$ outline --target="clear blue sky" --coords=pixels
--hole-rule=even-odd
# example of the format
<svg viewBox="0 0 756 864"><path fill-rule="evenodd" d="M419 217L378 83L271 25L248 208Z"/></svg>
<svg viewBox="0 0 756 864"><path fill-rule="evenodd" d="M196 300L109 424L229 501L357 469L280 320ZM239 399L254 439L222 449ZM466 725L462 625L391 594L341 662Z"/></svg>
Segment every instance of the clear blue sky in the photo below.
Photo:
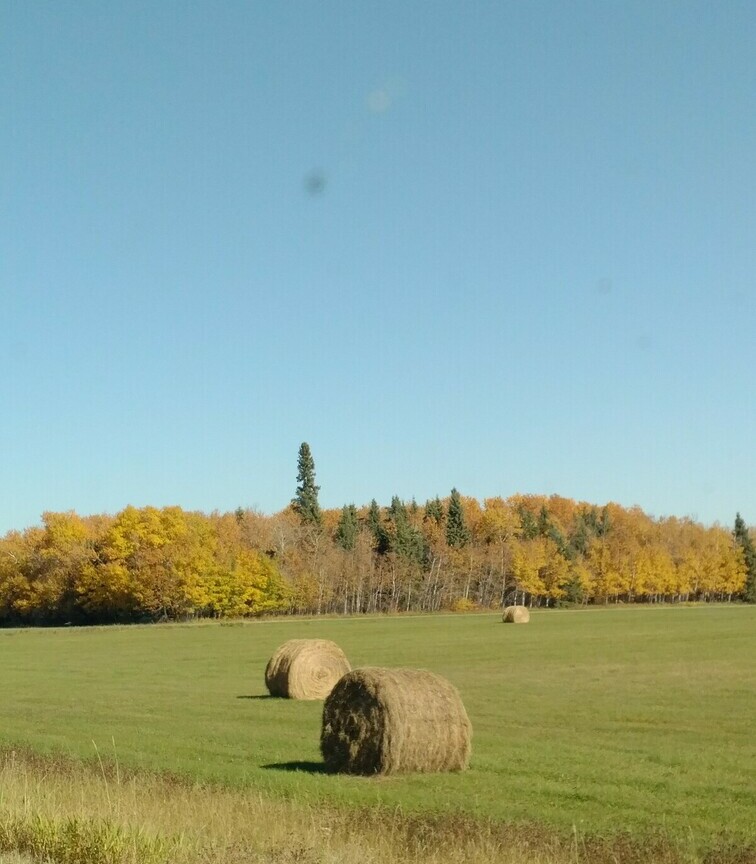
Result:
<svg viewBox="0 0 756 864"><path fill-rule="evenodd" d="M453 485L470 496L551 493L730 524L737 510L756 523L756 6L751 2L337 2L0 0L0 532L36 523L42 511L115 512L130 503L227 510L243 505L275 513L294 495L297 448L304 439L312 445L323 506L447 494Z"/></svg>

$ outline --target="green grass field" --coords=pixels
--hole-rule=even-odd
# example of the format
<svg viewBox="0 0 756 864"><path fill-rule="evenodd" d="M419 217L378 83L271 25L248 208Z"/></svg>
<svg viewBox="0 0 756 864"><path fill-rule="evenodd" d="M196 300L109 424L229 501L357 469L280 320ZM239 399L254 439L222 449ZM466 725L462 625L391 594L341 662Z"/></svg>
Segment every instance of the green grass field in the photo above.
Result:
<svg viewBox="0 0 756 864"><path fill-rule="evenodd" d="M506 626L497 615L482 615L303 620L223 624L0 631L0 744L93 759L116 760L123 766L184 774L310 805L320 801L335 807L383 804L410 812L464 811L471 815L589 834L667 834L707 846L722 835L744 846L756 843L756 607L705 607L535 612L528 626ZM327 775L320 770L319 739L321 704L267 698L262 675L269 655L282 642L291 637L322 637L337 640L355 665L422 666L448 677L459 689L474 727L473 758L468 773L374 779Z"/></svg>

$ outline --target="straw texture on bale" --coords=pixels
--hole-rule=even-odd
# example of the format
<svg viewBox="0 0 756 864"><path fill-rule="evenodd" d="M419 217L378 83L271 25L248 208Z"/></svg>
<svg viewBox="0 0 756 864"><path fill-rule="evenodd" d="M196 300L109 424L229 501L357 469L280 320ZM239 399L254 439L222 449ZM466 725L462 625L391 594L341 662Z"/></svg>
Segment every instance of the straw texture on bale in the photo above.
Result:
<svg viewBox="0 0 756 864"><path fill-rule="evenodd" d="M530 614L527 607L519 605L511 606L505 608L503 616L503 623L528 623L530 619Z"/></svg>
<svg viewBox="0 0 756 864"><path fill-rule="evenodd" d="M365 667L350 672L339 681L324 704L321 749L327 768L331 771L365 775L422 772L457 771L467 769L471 751L472 728L459 694L452 684L436 674L423 670Z"/></svg>
<svg viewBox="0 0 756 864"><path fill-rule="evenodd" d="M288 641L279 647L270 659L265 670L265 683L271 695L303 700L313 700L324 699L331 691L338 680L351 669L351 665L343 652L336 643L328 640L312 639L294 639Z"/></svg>

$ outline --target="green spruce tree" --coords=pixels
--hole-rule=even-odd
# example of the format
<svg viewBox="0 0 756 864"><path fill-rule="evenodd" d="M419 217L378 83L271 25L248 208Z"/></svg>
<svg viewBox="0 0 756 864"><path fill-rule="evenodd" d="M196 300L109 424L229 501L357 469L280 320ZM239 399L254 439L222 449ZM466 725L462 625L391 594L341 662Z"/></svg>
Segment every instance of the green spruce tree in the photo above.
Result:
<svg viewBox="0 0 756 864"><path fill-rule="evenodd" d="M466 523L460 495L456 488L452 488L448 507L446 531L446 540L448 545L453 548L462 548L467 545L471 538L471 533Z"/></svg>
<svg viewBox="0 0 756 864"><path fill-rule="evenodd" d="M742 548L746 567L746 583L743 593L743 597L747 602L756 603L756 547L750 534L747 525L739 513L737 513L733 532L734 538L737 544Z"/></svg>
<svg viewBox="0 0 756 864"><path fill-rule="evenodd" d="M581 556L587 554L592 534L590 529L586 521L584 512L580 511L575 518L574 527L569 539L568 553L568 557L573 559L579 555Z"/></svg>
<svg viewBox="0 0 756 864"><path fill-rule="evenodd" d="M438 525L442 522L444 517L443 506L441 501L437 495L434 499L426 501L424 520L429 521L434 520Z"/></svg>
<svg viewBox="0 0 756 864"><path fill-rule="evenodd" d="M388 512L390 523L392 529L388 536L390 550L405 560L419 564L424 563L426 556L425 542L422 533L410 523L408 507L397 496L393 496Z"/></svg>
<svg viewBox="0 0 756 864"><path fill-rule="evenodd" d="M539 528L538 523L533 513L522 504L519 504L517 510L520 519L521 527L521 535L523 539L528 540L534 539L538 536Z"/></svg>
<svg viewBox="0 0 756 864"><path fill-rule="evenodd" d="M351 551L355 548L359 531L359 526L357 510L354 503L343 507L335 534L336 543L343 549L347 551Z"/></svg>
<svg viewBox="0 0 756 864"><path fill-rule="evenodd" d="M377 554L384 555L389 551L389 541L387 532L383 522L379 506L374 498L369 507L367 522L367 526L373 538L373 545Z"/></svg>
<svg viewBox="0 0 756 864"><path fill-rule="evenodd" d="M304 442L300 445L298 457L298 467L296 496L291 503L303 523L308 525L321 526L322 522L322 516L318 500L319 487L315 483L315 464L308 444Z"/></svg>
<svg viewBox="0 0 756 864"><path fill-rule="evenodd" d="M538 518L538 532L540 536L547 537L551 527L551 523L548 510L546 506L542 504Z"/></svg>

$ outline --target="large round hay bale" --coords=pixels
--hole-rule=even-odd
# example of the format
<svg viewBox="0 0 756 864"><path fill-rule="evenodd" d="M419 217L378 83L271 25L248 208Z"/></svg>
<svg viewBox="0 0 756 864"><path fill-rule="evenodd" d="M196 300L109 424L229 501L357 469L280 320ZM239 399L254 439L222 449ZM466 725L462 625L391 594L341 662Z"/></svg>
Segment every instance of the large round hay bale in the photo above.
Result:
<svg viewBox="0 0 756 864"><path fill-rule="evenodd" d="M529 609L527 607L520 605L513 605L505 608L502 621L505 623L514 623L519 624L524 623L528 623L530 619Z"/></svg>
<svg viewBox="0 0 756 864"><path fill-rule="evenodd" d="M429 671L409 669L390 669L366 667L351 671L339 681L324 704L321 749L327 768L332 771L363 775L464 770L468 765L471 749L472 727L458 692L447 680Z"/></svg>
<svg viewBox="0 0 756 864"><path fill-rule="evenodd" d="M303 700L316 700L325 698L339 679L352 668L343 651L336 643L328 640L314 639L294 639L288 641L279 647L270 659L265 670L265 683L271 695Z"/></svg>

